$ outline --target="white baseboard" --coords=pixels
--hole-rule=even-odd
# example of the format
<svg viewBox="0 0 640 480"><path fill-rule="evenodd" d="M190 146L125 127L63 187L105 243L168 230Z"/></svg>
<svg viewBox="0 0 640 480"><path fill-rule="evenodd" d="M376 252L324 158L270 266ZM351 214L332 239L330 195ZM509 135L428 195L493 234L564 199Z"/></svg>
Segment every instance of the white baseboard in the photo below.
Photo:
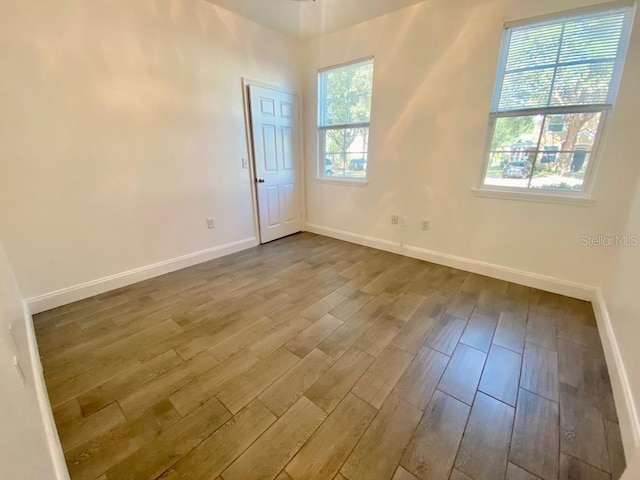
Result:
<svg viewBox="0 0 640 480"><path fill-rule="evenodd" d="M254 247L259 244L258 238L253 237L215 247L131 270L66 288L28 299L26 301L32 315L80 300L168 273Z"/></svg>
<svg viewBox="0 0 640 480"><path fill-rule="evenodd" d="M306 224L306 230L310 232L390 252L490 277L578 299L592 301L596 287L547 276L536 274L498 265L408 245L400 245L399 243L312 224Z"/></svg>
<svg viewBox="0 0 640 480"><path fill-rule="evenodd" d="M621 427L624 446L628 457L640 444L640 418L635 406L626 371L604 299L600 288L527 272L498 265L416 247L336 229L310 224L306 224L306 231L462 270L592 302L605 353ZM33 314L167 273L247 249L260 244L256 238L249 238L125 272L28 299L26 303L29 312ZM34 375L44 423L47 429L53 460L59 480L67 480L68 475L45 387L31 316L27 315L27 325Z"/></svg>
<svg viewBox="0 0 640 480"><path fill-rule="evenodd" d="M597 287L592 303L605 355L621 429L622 438L627 460L630 461L636 449L640 447L640 416L636 408L628 377L604 297L600 288Z"/></svg>
<svg viewBox="0 0 640 480"><path fill-rule="evenodd" d="M34 328L32 318L26 302L23 303L25 327L32 370L32 376L37 397L42 423L44 427L47 442L54 470L56 480L68 480L70 479L58 433L52 411L47 391Z"/></svg>

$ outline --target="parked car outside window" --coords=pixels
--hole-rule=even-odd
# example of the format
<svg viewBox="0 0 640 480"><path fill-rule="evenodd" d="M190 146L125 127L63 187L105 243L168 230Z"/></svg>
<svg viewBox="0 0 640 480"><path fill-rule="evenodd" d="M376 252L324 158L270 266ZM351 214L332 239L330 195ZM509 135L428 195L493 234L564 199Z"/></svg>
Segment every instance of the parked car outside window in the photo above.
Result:
<svg viewBox="0 0 640 480"><path fill-rule="evenodd" d="M502 172L502 178L528 178L530 175L532 170L532 166L530 162L526 161L510 161L504 168Z"/></svg>
<svg viewBox="0 0 640 480"><path fill-rule="evenodd" d="M366 165L367 163L365 159L363 158L357 158L359 159L354 159L350 161L349 165L349 169L353 171L361 171L366 169Z"/></svg>
<svg viewBox="0 0 640 480"><path fill-rule="evenodd" d="M324 167L324 172L325 176L332 176L333 174L333 163L329 158L325 158Z"/></svg>

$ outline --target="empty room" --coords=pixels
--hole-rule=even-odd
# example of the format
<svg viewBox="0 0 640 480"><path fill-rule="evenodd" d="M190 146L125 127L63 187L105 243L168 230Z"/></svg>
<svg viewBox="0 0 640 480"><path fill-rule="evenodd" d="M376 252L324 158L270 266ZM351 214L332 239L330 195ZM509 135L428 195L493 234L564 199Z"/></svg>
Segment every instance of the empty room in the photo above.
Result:
<svg viewBox="0 0 640 480"><path fill-rule="evenodd" d="M0 480L640 480L640 21L635 0L0 0L0 366Z"/></svg>

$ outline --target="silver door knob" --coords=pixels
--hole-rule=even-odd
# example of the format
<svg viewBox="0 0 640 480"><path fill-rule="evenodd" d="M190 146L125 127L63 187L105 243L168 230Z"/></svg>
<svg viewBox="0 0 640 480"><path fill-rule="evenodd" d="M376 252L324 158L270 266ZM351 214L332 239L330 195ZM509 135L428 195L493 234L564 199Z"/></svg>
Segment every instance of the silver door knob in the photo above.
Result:
<svg viewBox="0 0 640 480"><path fill-rule="evenodd" d="M263 178L257 178L257 183L265 183L265 179Z"/></svg>

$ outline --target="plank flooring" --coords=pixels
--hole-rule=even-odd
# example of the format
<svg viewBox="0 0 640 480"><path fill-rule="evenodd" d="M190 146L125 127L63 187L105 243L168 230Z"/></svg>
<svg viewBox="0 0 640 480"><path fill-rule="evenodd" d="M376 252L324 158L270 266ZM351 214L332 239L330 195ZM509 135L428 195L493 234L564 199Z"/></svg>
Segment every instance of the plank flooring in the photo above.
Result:
<svg viewBox="0 0 640 480"><path fill-rule="evenodd" d="M625 467L619 427L602 349L591 304L493 279L315 235L303 233L39 314L34 320L48 391L72 480L173 479L264 480L510 480L619 479Z"/></svg>

